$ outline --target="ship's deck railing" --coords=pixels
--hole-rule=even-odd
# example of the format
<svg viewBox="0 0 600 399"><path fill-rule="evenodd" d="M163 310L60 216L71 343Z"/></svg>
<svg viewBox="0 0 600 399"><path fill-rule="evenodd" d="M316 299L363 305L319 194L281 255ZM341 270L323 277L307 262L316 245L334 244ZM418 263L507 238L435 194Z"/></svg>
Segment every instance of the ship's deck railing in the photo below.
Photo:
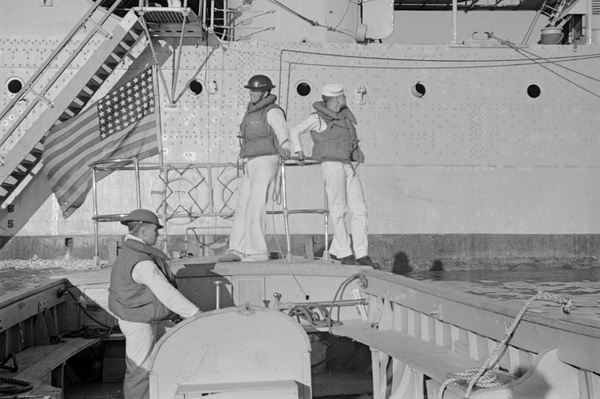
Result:
<svg viewBox="0 0 600 399"><path fill-rule="evenodd" d="M94 261L96 266L100 266L99 245L99 224L106 222L119 222L129 213L100 214L98 207L98 181L107 173L118 171L134 172L135 184L135 196L137 209L142 207L142 196L140 186L140 171L160 171L161 189L152 190L153 199L157 198L158 203L155 210L164 223L163 235L164 251L168 253L167 241L168 231L168 222L181 224L175 221L191 222L200 217L229 218L233 216L233 210L228 204L235 190L228 187L231 182L241 174L240 165L231 163L151 164L147 163L141 164L136 157L129 158L102 160L88 165L92 170L93 211L94 231ZM286 261L293 262L289 216L295 214L321 214L324 218L324 246L323 259L329 260L328 240L329 236L328 230L329 214L326 195L324 191L324 207L312 209L289 209L287 198L287 183L286 168L298 166L296 160L292 159L280 163L279 170L281 178L281 209L268 210L267 214L283 216L286 240ZM190 178L183 200L179 195L179 191L170 187L168 184ZM215 226L188 227L185 232L186 255L188 251L188 232L197 230L214 229ZM206 205L195 195L199 195L201 185L209 192ZM302 164L308 166L317 165L321 162L308 158ZM221 191L223 197L215 204L214 191ZM234 173L224 178L226 170ZM174 199L179 204L170 204L169 199ZM225 199L227 190L230 194ZM188 202L184 207L181 202Z"/></svg>

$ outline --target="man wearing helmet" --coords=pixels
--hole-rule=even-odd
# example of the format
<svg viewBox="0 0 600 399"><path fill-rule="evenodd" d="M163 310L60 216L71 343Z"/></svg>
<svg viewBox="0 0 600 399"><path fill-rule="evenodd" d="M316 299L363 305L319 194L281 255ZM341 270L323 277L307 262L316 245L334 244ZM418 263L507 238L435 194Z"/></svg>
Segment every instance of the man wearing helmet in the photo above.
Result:
<svg viewBox="0 0 600 399"><path fill-rule="evenodd" d="M371 266L378 269L380 265L372 261L368 254L367 207L362 184L352 165L352 161L363 162L364 156L358 146L358 140L355 127L357 120L347 106L343 86L338 84L329 84L322 91L322 101L312 104L316 111L290 130L290 137L294 151L302 161L305 157L299 135L310 132L314 143L312 157L323 162L321 166L327 195L329 212L333 233L333 239L330 250L331 254L340 259L342 264ZM345 222L345 217L348 210L352 213L352 245Z"/></svg>
<svg viewBox="0 0 600 399"><path fill-rule="evenodd" d="M149 210L137 209L128 214L120 223L128 227L128 232L111 271L109 291L109 309L117 316L120 329L126 338L126 372L123 385L124 399L140 399L149 397L149 373L147 369L147 363L156 341L158 321L171 319L176 314L188 319L201 311L177 290L175 279L167 262L168 256L161 251L153 247L157 240L158 230L162 228L156 215Z"/></svg>
<svg viewBox="0 0 600 399"><path fill-rule="evenodd" d="M266 201L268 197L269 188L276 175L279 163L279 157L286 158L290 156L288 128L284 112L276 103L277 97L270 92L275 87L270 78L264 75L254 75L244 87L249 90L250 100L245 114L240 126L240 157L244 162L244 171L239 189L233 224L230 236L228 254L218 260L223 262L230 261L260 262L269 260L266 238Z"/></svg>

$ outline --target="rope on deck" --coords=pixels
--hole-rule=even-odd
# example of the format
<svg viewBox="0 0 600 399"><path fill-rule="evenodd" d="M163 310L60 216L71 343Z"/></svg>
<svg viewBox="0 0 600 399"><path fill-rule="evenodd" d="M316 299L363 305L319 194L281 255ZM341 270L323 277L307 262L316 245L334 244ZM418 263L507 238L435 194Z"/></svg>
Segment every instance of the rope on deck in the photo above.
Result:
<svg viewBox="0 0 600 399"><path fill-rule="evenodd" d="M0 384L3 383L13 384L10 386L0 387L0 393L5 394L17 394L25 392L32 389L33 385L27 381L14 378L6 377L0 377Z"/></svg>
<svg viewBox="0 0 600 399"><path fill-rule="evenodd" d="M14 354L12 353L0 362L0 369L5 369L13 372L17 372L19 367L18 366L17 360ZM12 360L13 364L13 366L11 366L7 365L7 364L9 360Z"/></svg>
<svg viewBox="0 0 600 399"><path fill-rule="evenodd" d="M298 318L298 320L303 319L313 326L316 327L329 327L333 325L340 325L341 322L332 320L329 310L325 306L318 304L310 303L303 306L296 306L289 311L289 316Z"/></svg>
<svg viewBox="0 0 600 399"><path fill-rule="evenodd" d="M538 293L530 298L516 316L506 333L503 339L480 368L476 368L468 369L462 372L447 374L448 379L441 385L438 398L443 398L443 394L447 386L452 383L459 381L465 381L469 383L465 394L465 398L469 398L471 392L476 385L479 388L488 388L502 385L495 373L491 371L499 359L499 355L507 344L523 316L533 302L537 300L542 300L554 302L562 305L562 309L565 314L570 314L574 306L573 302L571 297L538 291Z"/></svg>

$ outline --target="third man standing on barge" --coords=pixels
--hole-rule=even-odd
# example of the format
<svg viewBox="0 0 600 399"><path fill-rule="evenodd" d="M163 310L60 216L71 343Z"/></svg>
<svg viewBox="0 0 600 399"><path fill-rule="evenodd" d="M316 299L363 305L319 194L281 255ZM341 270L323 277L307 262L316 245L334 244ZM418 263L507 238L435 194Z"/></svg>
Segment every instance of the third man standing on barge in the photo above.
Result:
<svg viewBox="0 0 600 399"><path fill-rule="evenodd" d="M322 161L321 167L328 201L329 214L333 231L333 240L331 244L330 253L340 259L342 264L351 265L364 265L379 269L380 265L372 261L368 253L367 207L362 184L353 166L352 161L364 162L362 153L358 147L358 141L355 127L356 119L346 104L346 99L343 86L338 84L329 84L322 89L322 101L312 104L316 111L290 130L290 138L293 152L301 159L305 158L299 135L310 132L314 143L312 154L313 159ZM349 209L351 211L352 245L345 222L345 216Z"/></svg>
<svg viewBox="0 0 600 399"><path fill-rule="evenodd" d="M289 133L284 111L276 104L277 97L270 93L274 86L270 78L264 75L254 75L244 87L249 90L250 100L244 117L240 126L240 156L244 163L232 229L230 234L228 254L218 259L222 262L231 261L264 262L270 259L266 239L266 206L270 187L274 180L279 166L279 157L286 158L290 157L289 140Z"/></svg>

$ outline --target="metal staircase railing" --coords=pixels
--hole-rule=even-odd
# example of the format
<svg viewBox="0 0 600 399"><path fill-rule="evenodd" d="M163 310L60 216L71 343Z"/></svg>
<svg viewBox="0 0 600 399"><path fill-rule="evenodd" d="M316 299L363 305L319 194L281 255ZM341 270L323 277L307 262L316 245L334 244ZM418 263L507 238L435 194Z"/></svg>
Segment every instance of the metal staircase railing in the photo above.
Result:
<svg viewBox="0 0 600 399"><path fill-rule="evenodd" d="M122 1L118 0L106 11L99 8L100 2L94 4L25 85L21 92L14 98L0 114L2 128L0 140L0 154L2 158L0 166L0 204L4 209L9 202L9 198L14 198L22 189L21 182L36 172L35 167L40 162L43 149L43 137L54 125L69 119L78 114L142 35L142 28L133 12L129 12L110 34L103 28L114 10ZM93 40L100 34L104 37L102 43L96 48ZM104 11L103 15L96 22L92 17ZM86 32L85 37L80 38L82 32ZM73 75L73 68L78 72Z"/></svg>
<svg viewBox="0 0 600 399"><path fill-rule="evenodd" d="M547 27L561 27L568 21L571 16L563 17L562 14L565 7L569 2L568 0L556 0L558 1L550 2L547 1L542 5L541 14L548 17L548 22Z"/></svg>
<svg viewBox="0 0 600 399"><path fill-rule="evenodd" d="M0 248L23 227L52 194L50 183L44 174L40 172L44 136L53 126L78 114L85 106L121 61L143 36L143 29L133 11L128 12L115 27L111 14L122 1L118 0L106 11L94 4L80 20L10 103L0 114ZM108 24L113 28L109 34L105 28Z"/></svg>

